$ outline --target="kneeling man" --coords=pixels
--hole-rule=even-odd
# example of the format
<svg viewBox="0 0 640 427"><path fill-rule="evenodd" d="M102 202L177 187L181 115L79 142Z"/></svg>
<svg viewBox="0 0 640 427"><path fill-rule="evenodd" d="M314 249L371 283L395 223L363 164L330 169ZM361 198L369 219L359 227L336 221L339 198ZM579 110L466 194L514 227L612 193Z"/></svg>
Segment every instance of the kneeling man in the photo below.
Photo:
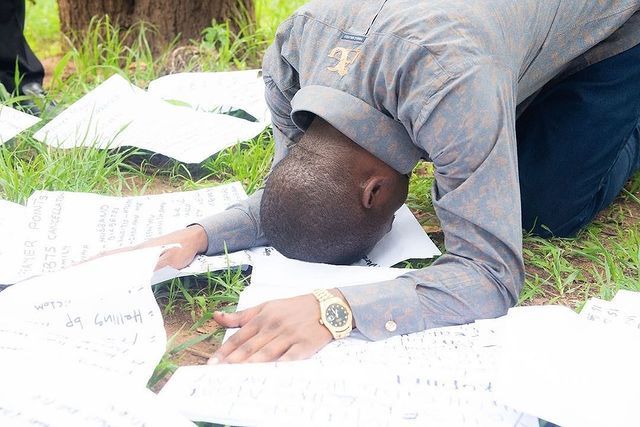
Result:
<svg viewBox="0 0 640 427"><path fill-rule="evenodd" d="M276 39L265 55L263 70L276 143L274 166L264 189L242 203L186 229L158 239L163 242L181 242L182 248L167 252L162 261L181 269L198 253L216 254L270 243L288 257L325 263L349 263L365 254L390 229L394 212L407 198L408 176L421 158L433 162L436 178L431 198L445 234L446 253L431 266L392 280L270 302L242 312L214 315L221 326L242 328L211 358L215 362L288 360L308 357L335 338L347 335L351 325L373 341L421 330L499 316L516 303L523 284L522 228L543 236L572 236L612 202L630 176L638 169L640 133L640 0L471 1L465 0L315 0L300 9L280 26ZM320 307L333 303L339 322L319 322Z"/></svg>

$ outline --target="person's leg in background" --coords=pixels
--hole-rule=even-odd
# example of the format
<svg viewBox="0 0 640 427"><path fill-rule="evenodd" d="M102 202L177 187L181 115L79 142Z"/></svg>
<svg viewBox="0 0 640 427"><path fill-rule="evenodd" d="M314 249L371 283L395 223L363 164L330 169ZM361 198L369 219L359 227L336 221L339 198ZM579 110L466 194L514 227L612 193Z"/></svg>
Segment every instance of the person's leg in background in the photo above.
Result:
<svg viewBox="0 0 640 427"><path fill-rule="evenodd" d="M572 237L603 209L612 203L627 181L640 166L640 45L620 54L591 66L559 82L544 88L519 118L516 123L523 224L524 229L540 236Z"/></svg>
<svg viewBox="0 0 640 427"><path fill-rule="evenodd" d="M36 101L44 96L42 85L44 74L44 68L29 46L23 34L25 19L25 0L0 0L0 7L0 58L0 81L8 93L26 96L21 103L24 108L38 115L41 108ZM16 88L16 80L19 84ZM19 74L16 76L16 69Z"/></svg>

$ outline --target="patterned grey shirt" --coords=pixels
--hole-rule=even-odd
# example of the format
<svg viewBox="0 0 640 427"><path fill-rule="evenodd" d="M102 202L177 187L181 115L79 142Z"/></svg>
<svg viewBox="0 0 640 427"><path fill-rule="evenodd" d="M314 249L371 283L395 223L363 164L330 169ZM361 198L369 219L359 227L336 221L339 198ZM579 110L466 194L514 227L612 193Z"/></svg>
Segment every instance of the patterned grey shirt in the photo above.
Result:
<svg viewBox="0 0 640 427"><path fill-rule="evenodd" d="M286 155L287 147L298 141L314 114L325 119L344 134L400 172L409 174L420 158L429 158L435 166L434 206L443 228L447 253L429 267L389 281L341 289L352 308L358 330L373 340L433 327L458 324L501 315L517 301L524 277L520 204L514 119L543 85L640 44L640 0L316 0L304 6L280 26L274 43L268 50L263 63L267 100L272 112L276 145L276 162ZM209 254L222 252L224 245L232 251L265 243L259 224L260 191L246 201L201 222L209 236Z"/></svg>

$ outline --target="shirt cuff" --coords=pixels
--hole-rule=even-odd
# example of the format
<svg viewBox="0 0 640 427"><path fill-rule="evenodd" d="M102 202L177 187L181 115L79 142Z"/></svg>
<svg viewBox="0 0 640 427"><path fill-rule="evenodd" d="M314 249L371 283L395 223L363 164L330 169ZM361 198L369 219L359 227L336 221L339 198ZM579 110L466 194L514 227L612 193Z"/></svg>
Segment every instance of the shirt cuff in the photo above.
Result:
<svg viewBox="0 0 640 427"><path fill-rule="evenodd" d="M254 221L247 212L241 209L232 207L225 211L208 217L196 223L204 228L207 235L208 245L206 255L214 255L226 252L232 252L256 246L263 245L262 239L258 238L258 229Z"/></svg>
<svg viewBox="0 0 640 427"><path fill-rule="evenodd" d="M376 283L338 288L349 304L353 314L357 330L370 340L382 340L396 335L412 333L426 329L421 310L415 282L409 278L402 278Z"/></svg>

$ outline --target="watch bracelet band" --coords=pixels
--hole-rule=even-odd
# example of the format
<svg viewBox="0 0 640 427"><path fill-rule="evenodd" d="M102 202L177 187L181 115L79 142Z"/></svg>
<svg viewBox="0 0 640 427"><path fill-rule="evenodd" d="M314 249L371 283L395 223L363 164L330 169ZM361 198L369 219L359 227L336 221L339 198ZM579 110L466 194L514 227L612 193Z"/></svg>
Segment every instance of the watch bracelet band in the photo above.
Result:
<svg viewBox="0 0 640 427"><path fill-rule="evenodd" d="M323 302L328 300L332 298L336 298L337 297L332 294L328 291L329 290L322 288L318 288L320 289L316 289L313 291L313 295L317 298L319 302Z"/></svg>

